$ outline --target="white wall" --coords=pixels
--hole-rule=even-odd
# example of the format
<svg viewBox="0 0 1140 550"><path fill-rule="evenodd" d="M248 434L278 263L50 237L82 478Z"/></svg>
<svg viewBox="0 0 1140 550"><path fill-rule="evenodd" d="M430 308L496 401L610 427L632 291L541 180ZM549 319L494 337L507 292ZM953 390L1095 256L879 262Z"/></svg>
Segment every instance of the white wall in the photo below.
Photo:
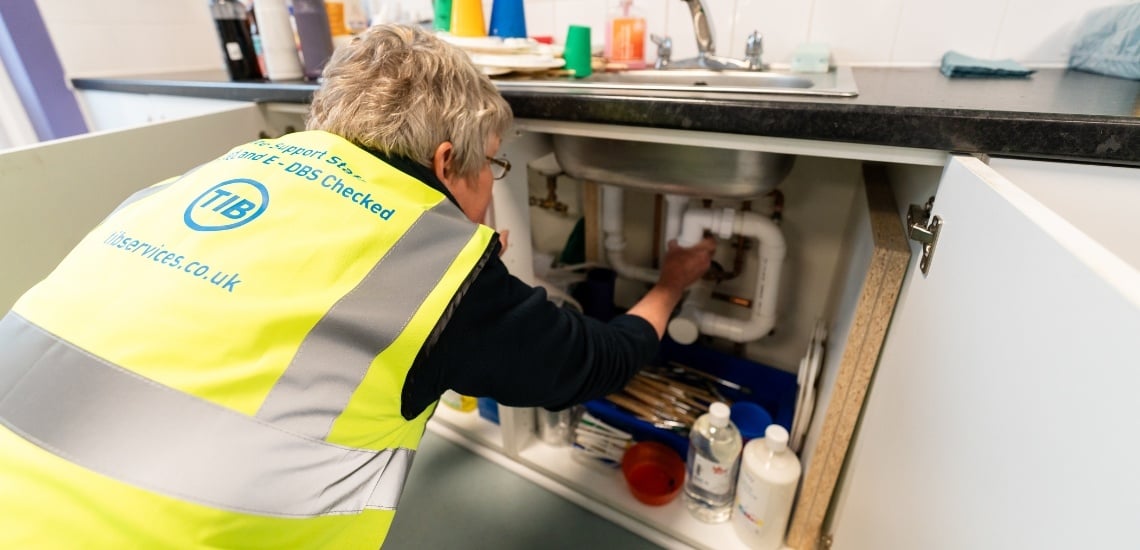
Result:
<svg viewBox="0 0 1140 550"><path fill-rule="evenodd" d="M1032 66L1064 66L1073 34L1082 15L1092 9L1127 1L1114 0L705 0L712 15L719 53L742 57L744 39L753 28L765 36L765 61L776 64L787 63L796 45L809 41L829 43L840 65L936 66L943 52L953 49L982 58L1012 58ZM94 3L77 0L36 0L69 77L116 75L208 69L223 70L221 55L205 0L102 0ZM595 42L600 42L606 12L617 0L526 0L525 7L530 35L550 35L561 43L570 24L585 24L595 28ZM687 5L682 0L634 0L646 12L650 31L674 38L674 60L695 55L696 49ZM379 0L409 4L422 3L427 11L432 0ZM488 13L492 0L483 0Z"/></svg>
<svg viewBox="0 0 1140 550"><path fill-rule="evenodd" d="M222 56L206 0L36 0L67 77L92 77L201 70L205 69L223 71Z"/></svg>
<svg viewBox="0 0 1140 550"><path fill-rule="evenodd" d="M969 55L986 58L1011 58L1035 66L1065 66L1073 33L1081 17L1089 10L1126 1L1114 0L704 0L712 15L718 53L742 57L745 37L754 29L764 36L765 60L773 64L787 63L795 46L807 42L829 43L840 65L937 65L943 53L951 48ZM528 30L532 35L547 34L561 42L569 24L588 24L598 32L604 28L606 10L617 0L526 0ZM634 0L646 13L650 32L668 34L674 41L674 60L695 55L696 47L687 5L682 0Z"/></svg>

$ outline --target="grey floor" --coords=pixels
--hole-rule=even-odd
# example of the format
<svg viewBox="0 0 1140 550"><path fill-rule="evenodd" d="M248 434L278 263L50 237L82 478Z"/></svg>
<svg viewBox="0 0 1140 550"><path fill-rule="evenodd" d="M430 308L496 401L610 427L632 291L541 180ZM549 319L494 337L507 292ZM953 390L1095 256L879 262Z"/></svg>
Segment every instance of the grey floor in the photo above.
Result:
<svg viewBox="0 0 1140 550"><path fill-rule="evenodd" d="M658 546L487 460L450 441L428 432L421 443L395 519L383 550L466 549L493 548L497 550L526 549L558 550L654 549Z"/></svg>

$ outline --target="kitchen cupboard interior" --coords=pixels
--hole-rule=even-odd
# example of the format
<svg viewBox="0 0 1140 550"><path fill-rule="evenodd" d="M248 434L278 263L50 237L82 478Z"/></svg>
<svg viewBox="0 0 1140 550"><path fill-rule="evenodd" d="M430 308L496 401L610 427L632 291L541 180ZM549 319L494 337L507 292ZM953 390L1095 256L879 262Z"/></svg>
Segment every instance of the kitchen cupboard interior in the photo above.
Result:
<svg viewBox="0 0 1140 550"><path fill-rule="evenodd" d="M817 321L828 331L816 392L818 399L802 451L804 471L787 543L797 549L814 548L832 535L838 548L872 548L877 536L858 526L884 521L875 510L897 508L874 497L885 476L881 454L898 451L888 432L900 413L879 411L905 399L906 386L895 386L879 404L871 381L874 369L895 374L923 361L921 347L926 334L909 334L905 343L895 338L897 319L935 317L937 312L914 309L919 302L907 298L928 280L971 260L942 256L936 244L929 276L918 269L921 246L905 239L907 207L935 198L933 213L944 219L946 234L985 215L979 204L956 203L957 211L940 210L940 196L949 187L1017 186L998 174L1004 170L1037 181L1034 170L1073 167L1075 179L1106 171L1134 177L1136 169L995 160L992 168L980 160L931 150L520 119L502 150L517 168L550 154L553 134L780 153L796 156L794 167L778 188L782 192L781 227L787 240L788 255L779 300L779 318L774 335L743 347L712 343L783 371L796 372ZM4 199L0 204L0 221L9 237L0 247L6 265L0 300L5 307L50 269L74 243L131 192L219 155L238 143L303 127L303 104L232 105L203 114L54 142L0 154ZM534 410L499 407L499 424L440 406L428 428L666 547L744 548L728 524L706 525L690 517L680 499L660 508L643 505L630 496L618 471L587 466L571 458L568 447L551 447L534 437ZM494 225L511 227L511 244L503 258L513 273L531 283L536 279L532 250L518 243L533 242L538 253L552 254L565 243L574 214L597 218L597 184L562 175L555 178L557 197L567 205L567 215L530 205L529 199L548 195L547 179L536 169L516 170L494 191ZM1098 245L1096 256L1075 254L1078 265L1109 264L1113 282L1105 291L1120 301L1117 326L1138 328L1137 259L1112 230L1122 211L1107 219L1068 206L1065 188L1042 183L1013 203L1012 209L1063 213L1042 239L1056 239L1057 231L1081 236L1073 246ZM627 261L644 266L652 264L654 193L626 189ZM644 284L622 279L616 288L618 306L628 306ZM906 455L910 470L929 468L941 473L944 465L916 450ZM1084 331L1107 361L1123 344L1109 345L1106 334ZM1135 191L1107 181L1100 190L1134 198ZM980 354L971 372L982 378L993 363ZM599 244L587 238L588 259L604 263ZM913 514L921 515L921 497L907 493ZM1010 192L979 196L996 203L1010 199ZM859 460L844 471L850 447ZM758 212L772 206L758 198L753 204ZM729 288L735 294L750 295L744 286ZM1022 254L1035 257L1046 252L1031 248ZM1093 266L1091 280L1106 271ZM1000 435L989 433L985 443L997 441ZM1001 314L1001 301L987 305ZM962 171L982 177L962 179ZM948 470L951 481L961 472Z"/></svg>

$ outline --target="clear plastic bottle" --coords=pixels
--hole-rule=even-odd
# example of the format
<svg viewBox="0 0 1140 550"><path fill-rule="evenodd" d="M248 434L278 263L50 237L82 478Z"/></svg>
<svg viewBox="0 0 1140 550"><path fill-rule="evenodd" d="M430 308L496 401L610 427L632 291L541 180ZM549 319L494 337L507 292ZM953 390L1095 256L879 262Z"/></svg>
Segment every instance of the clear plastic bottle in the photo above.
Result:
<svg viewBox="0 0 1140 550"><path fill-rule="evenodd" d="M724 403L717 402L710 405L709 412L697 419L690 432L690 447L688 455L684 495L686 505L692 515L702 521L710 523L723 522L731 518L736 481L742 446L742 438L737 428L730 420L730 408Z"/></svg>
<svg viewBox="0 0 1140 550"><path fill-rule="evenodd" d="M751 440L744 449L741 468L736 493L736 505L732 520L733 527L742 541L750 548L756 550L775 550L782 547L798 482L802 471L799 459L787 447L789 435L785 428L773 423L766 429L764 438Z"/></svg>

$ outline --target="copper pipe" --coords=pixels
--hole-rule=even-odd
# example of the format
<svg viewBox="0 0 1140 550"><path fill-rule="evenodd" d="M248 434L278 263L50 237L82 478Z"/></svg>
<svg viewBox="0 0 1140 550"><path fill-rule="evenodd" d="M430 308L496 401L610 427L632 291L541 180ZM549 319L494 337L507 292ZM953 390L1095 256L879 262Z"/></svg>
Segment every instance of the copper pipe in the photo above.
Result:
<svg viewBox="0 0 1140 550"><path fill-rule="evenodd" d="M711 295L712 298L724 301L730 304L746 308L752 308L752 300L748 298L737 296L735 296L720 292L713 292Z"/></svg>
<svg viewBox="0 0 1140 550"><path fill-rule="evenodd" d="M771 219L778 225L782 220L782 214L784 206L784 196L781 190L777 189L774 189L767 194L772 197L772 210Z"/></svg>

